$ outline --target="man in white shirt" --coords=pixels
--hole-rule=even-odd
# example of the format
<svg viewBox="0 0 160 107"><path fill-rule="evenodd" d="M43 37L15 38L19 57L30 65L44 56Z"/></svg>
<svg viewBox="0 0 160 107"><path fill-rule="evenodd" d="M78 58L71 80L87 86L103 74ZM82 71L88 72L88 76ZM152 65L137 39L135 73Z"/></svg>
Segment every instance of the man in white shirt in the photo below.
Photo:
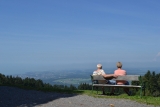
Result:
<svg viewBox="0 0 160 107"><path fill-rule="evenodd" d="M106 79L106 83L109 84L114 84L112 85L116 84L116 81L111 80L109 79L117 78L117 75L113 74L106 74L102 68L102 65L101 64L97 64L97 71L96 69L93 73L93 75L101 75ZM102 88L103 94L105 94L103 86ZM113 91L115 90L113 88L111 93L115 93ZM101 82L100 80L99 82Z"/></svg>
<svg viewBox="0 0 160 107"><path fill-rule="evenodd" d="M102 75L105 79L109 80L110 79L117 78L118 76L114 74L106 74L102 68L102 65L101 64L97 64L97 70L93 72L93 75Z"/></svg>

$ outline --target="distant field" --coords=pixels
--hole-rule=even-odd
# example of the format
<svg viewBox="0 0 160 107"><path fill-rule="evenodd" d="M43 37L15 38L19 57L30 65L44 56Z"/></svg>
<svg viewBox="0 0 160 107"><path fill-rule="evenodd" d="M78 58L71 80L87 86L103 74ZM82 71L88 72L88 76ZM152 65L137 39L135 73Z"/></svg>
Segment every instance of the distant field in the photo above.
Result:
<svg viewBox="0 0 160 107"><path fill-rule="evenodd" d="M78 86L76 85L79 85L81 83L91 83L90 77L89 79L79 78L71 78L69 79L61 79L53 81L53 84L55 84L59 83L65 85L70 85L70 84Z"/></svg>

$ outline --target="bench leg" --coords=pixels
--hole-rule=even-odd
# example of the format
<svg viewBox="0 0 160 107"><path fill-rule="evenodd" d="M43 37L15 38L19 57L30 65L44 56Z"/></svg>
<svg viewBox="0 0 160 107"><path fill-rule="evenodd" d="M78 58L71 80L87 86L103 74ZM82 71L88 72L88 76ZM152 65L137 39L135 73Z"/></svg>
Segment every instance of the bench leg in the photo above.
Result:
<svg viewBox="0 0 160 107"><path fill-rule="evenodd" d="M96 87L97 93L98 95L98 87Z"/></svg>
<svg viewBox="0 0 160 107"><path fill-rule="evenodd" d="M93 95L94 86L92 86L92 93ZM95 87L97 92L98 95L98 87Z"/></svg>
<svg viewBox="0 0 160 107"><path fill-rule="evenodd" d="M142 98L142 88L141 86L140 93L140 98Z"/></svg>

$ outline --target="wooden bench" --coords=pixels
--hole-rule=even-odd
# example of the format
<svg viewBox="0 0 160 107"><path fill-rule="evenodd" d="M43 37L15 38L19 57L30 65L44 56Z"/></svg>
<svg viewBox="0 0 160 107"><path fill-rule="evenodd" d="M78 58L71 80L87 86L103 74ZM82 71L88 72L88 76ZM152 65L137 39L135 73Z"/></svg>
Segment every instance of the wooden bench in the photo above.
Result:
<svg viewBox="0 0 160 107"><path fill-rule="evenodd" d="M100 75L93 75L95 76L91 75L92 87L92 93L93 91L93 87L113 87L128 88L140 88L140 96L142 96L142 92L144 87L144 83L142 83L141 76L139 75L131 75L119 76L115 79L111 79L114 80L119 80L134 81L139 81L140 83L140 85L116 85L106 84L106 79L102 78L104 77ZM96 80L96 84L95 82Z"/></svg>

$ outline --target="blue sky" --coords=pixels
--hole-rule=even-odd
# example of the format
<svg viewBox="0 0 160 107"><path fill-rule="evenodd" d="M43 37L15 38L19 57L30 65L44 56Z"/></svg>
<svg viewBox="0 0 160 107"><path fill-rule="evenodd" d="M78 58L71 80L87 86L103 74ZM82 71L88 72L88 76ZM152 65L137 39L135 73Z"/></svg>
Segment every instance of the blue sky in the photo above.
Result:
<svg viewBox="0 0 160 107"><path fill-rule="evenodd" d="M139 67L159 67L160 63L160 0L85 0L6 0L1 0L0 5L0 72L5 74L22 73L30 71L47 71L77 69L81 70L95 68L97 63L101 63L105 68L114 67L117 61L121 61L126 68Z"/></svg>

